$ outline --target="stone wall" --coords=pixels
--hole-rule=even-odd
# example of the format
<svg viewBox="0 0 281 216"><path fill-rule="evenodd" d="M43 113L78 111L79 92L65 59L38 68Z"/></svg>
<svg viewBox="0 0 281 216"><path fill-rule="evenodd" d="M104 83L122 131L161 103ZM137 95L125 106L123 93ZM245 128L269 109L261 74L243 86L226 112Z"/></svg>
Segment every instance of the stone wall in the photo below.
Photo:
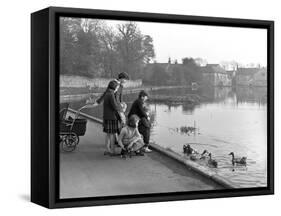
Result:
<svg viewBox="0 0 281 216"><path fill-rule="evenodd" d="M215 81L214 85L217 86L230 86L232 85L232 81L227 74L217 73L215 75Z"/></svg>
<svg viewBox="0 0 281 216"><path fill-rule="evenodd" d="M75 87L79 88L83 87L94 88L103 88L107 87L108 84L111 79L99 78L89 78L78 76L71 76L61 75L60 78L60 87ZM140 79L136 80L128 80L125 85L125 87L138 87L142 85L142 80Z"/></svg>
<svg viewBox="0 0 281 216"><path fill-rule="evenodd" d="M227 74L219 73L203 73L203 79L204 83L208 84L212 86L230 86L232 85L232 81Z"/></svg>

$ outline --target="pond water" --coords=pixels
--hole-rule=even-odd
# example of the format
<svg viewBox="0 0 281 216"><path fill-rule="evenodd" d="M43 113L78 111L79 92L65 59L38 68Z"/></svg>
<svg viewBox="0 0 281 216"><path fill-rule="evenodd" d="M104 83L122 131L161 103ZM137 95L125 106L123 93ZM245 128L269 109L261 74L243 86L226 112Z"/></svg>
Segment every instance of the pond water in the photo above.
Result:
<svg viewBox="0 0 281 216"><path fill-rule="evenodd" d="M149 102L152 123L153 125L151 132L151 141L182 154L183 145L188 143L199 152L203 152L205 149L212 153L212 158L218 162L218 168L209 168L243 187L262 187L267 185L267 96L266 88L256 88L240 87L235 89L229 88L216 88L204 87L196 91L186 88L159 90L149 92L150 95L168 95L173 97L182 96L192 93L200 95L205 100L197 105L185 104L157 103ZM234 152L238 156L247 156L247 166L232 166L230 152ZM86 109L84 112L97 117L102 117L102 106L92 109ZM127 94L124 98L129 107L138 94ZM85 104L85 100L71 102L70 107L77 109ZM185 133L180 127L196 127L195 133ZM197 161L204 166L209 166L205 161Z"/></svg>

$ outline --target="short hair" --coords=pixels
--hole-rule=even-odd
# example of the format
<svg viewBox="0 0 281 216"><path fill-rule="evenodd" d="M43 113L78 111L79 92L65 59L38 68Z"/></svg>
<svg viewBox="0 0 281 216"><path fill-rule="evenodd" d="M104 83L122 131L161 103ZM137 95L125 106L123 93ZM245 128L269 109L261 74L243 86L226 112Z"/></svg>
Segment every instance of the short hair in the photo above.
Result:
<svg viewBox="0 0 281 216"><path fill-rule="evenodd" d="M110 89L115 90L119 84L117 83L119 82L117 82L113 80L109 82L108 87Z"/></svg>
<svg viewBox="0 0 281 216"><path fill-rule="evenodd" d="M148 93L146 91L142 90L139 92L139 97L138 95L139 98L147 96L148 98Z"/></svg>
<svg viewBox="0 0 281 216"><path fill-rule="evenodd" d="M128 120L127 124L129 127L136 128L137 124L136 126L137 121L141 120L140 119L137 115L134 114L130 116Z"/></svg>
<svg viewBox="0 0 281 216"><path fill-rule="evenodd" d="M124 79L129 80L129 76L126 72L122 72L118 74L118 79Z"/></svg>

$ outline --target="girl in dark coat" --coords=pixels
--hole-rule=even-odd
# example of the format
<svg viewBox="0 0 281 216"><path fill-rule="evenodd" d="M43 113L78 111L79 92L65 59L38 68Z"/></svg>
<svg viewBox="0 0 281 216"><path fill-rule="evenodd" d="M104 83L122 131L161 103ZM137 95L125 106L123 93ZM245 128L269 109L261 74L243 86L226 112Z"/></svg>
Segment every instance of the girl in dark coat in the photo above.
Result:
<svg viewBox="0 0 281 216"><path fill-rule="evenodd" d="M127 73L123 72L119 74L117 79L116 79L112 81L117 81L115 82L119 83L119 87L117 91L115 91L115 95L116 99L119 103L122 103L123 101L123 92L124 84L125 84L128 79L129 81L129 75ZM97 104L101 104L104 99L105 93L104 93L94 102Z"/></svg>
<svg viewBox="0 0 281 216"><path fill-rule="evenodd" d="M106 150L108 150L104 153L107 154L111 155L115 153L114 148L114 143L116 135L119 132L120 128L120 123L117 118L118 112L122 110L121 109L120 105L116 100L115 96L115 92L118 91L119 84L115 81L111 81L109 84L107 89L104 95L103 112L103 130L106 134L105 141Z"/></svg>

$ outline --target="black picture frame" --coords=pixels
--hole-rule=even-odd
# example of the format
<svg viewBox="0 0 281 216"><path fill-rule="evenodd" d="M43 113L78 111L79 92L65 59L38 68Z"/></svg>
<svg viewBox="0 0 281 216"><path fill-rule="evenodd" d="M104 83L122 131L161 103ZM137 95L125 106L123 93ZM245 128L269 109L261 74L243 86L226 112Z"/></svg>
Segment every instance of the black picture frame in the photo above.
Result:
<svg viewBox="0 0 281 216"><path fill-rule="evenodd" d="M274 194L274 21L239 19L195 16L148 13L117 11L85 9L54 7L50 7L31 14L31 201L48 208L57 208L86 206L152 202L214 198L260 195ZM178 192L172 193L137 195L132 195L108 197L85 198L59 199L58 192L59 194L59 153L57 144L59 127L58 120L59 92L59 42L58 38L59 30L58 20L59 16L125 20L189 24L218 26L260 28L267 29L267 62L268 74L267 87L268 91L267 128L267 158L268 162L267 177L268 182L267 187L255 188L233 189L226 189L214 191Z"/></svg>

